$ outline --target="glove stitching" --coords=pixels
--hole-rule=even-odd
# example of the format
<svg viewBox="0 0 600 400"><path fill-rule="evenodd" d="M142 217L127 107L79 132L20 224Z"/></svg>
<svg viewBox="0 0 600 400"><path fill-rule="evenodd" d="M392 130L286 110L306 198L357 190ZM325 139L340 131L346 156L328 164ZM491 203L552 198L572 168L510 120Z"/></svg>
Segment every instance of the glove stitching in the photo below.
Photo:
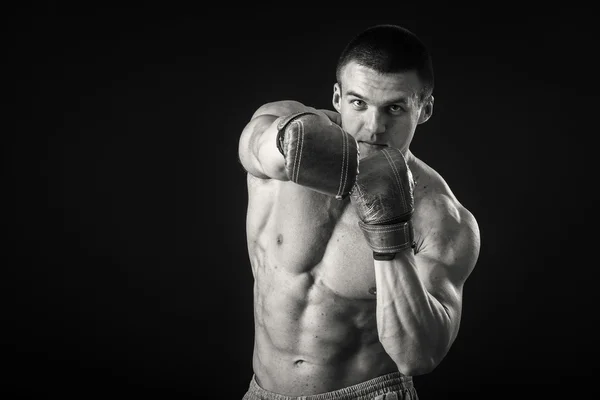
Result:
<svg viewBox="0 0 600 400"><path fill-rule="evenodd" d="M404 230L404 228L403 227L393 228L382 228L368 227L363 228L367 231L371 232L380 233L384 233L395 232Z"/></svg>
<svg viewBox="0 0 600 400"><path fill-rule="evenodd" d="M390 250L400 250L412 247L412 243L409 241L402 244L403 245L385 246L373 246L372 249L373 251Z"/></svg>
<svg viewBox="0 0 600 400"><path fill-rule="evenodd" d="M399 172L396 166L393 162L387 150L388 149L384 149L385 155L388 160L393 171L398 185L403 193L404 193L404 186L402 180L401 180ZM400 196L403 203L403 207L404 209L408 209L408 205L404 196ZM404 162L404 158L402 157L402 158Z"/></svg>
<svg viewBox="0 0 600 400"><path fill-rule="evenodd" d="M297 139L300 143L299 149L296 153L294 158L293 177L293 181L297 183L299 178L300 164L301 162L302 152L304 141L304 127L302 121L298 120L293 122L298 126L299 133L298 133Z"/></svg>

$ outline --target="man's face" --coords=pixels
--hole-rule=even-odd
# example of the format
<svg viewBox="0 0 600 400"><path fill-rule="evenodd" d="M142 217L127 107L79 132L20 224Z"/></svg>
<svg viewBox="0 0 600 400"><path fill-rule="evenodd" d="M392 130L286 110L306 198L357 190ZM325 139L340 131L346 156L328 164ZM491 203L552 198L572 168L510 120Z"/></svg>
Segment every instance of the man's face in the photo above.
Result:
<svg viewBox="0 0 600 400"><path fill-rule="evenodd" d="M343 128L358 141L361 158L365 157L371 153L380 150L386 146L394 147L403 151L407 150L413 137L417 125L426 121L431 115L433 103L433 98L427 100L422 104L418 101L422 86L415 71L409 71L404 73L382 74L351 61L343 69L341 75L341 87L337 82L334 87L333 104L335 108L341 115Z"/></svg>

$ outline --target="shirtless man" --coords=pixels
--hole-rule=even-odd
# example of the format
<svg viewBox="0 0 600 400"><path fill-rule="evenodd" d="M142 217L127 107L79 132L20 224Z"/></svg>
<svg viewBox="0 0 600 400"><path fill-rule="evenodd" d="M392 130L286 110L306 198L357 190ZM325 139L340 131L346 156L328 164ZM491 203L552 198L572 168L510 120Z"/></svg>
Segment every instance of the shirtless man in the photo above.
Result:
<svg viewBox="0 0 600 400"><path fill-rule="evenodd" d="M433 113L433 73L428 52L416 36L400 26L382 25L369 28L349 42L339 59L332 103L336 111L318 110L295 101L272 102L259 107L244 128L239 141L239 159L246 170L249 201L247 213L247 242L254 279L255 342L253 360L254 375L244 399L418 399L411 377L432 371L445 357L457 335L461 317L463 286L478 260L480 242L478 225L473 215L461 205L443 178L408 149L417 125L427 121Z"/></svg>

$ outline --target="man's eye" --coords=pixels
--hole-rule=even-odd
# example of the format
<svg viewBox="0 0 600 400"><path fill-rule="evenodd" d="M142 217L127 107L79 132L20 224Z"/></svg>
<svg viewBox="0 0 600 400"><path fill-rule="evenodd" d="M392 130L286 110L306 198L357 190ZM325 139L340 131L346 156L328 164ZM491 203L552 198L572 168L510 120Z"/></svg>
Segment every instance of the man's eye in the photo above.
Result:
<svg viewBox="0 0 600 400"><path fill-rule="evenodd" d="M389 108L391 112L396 113L404 111L404 110L401 106L397 105L390 105Z"/></svg>
<svg viewBox="0 0 600 400"><path fill-rule="evenodd" d="M364 107L365 103L361 100L352 100L351 102L353 106L357 108L361 108Z"/></svg>

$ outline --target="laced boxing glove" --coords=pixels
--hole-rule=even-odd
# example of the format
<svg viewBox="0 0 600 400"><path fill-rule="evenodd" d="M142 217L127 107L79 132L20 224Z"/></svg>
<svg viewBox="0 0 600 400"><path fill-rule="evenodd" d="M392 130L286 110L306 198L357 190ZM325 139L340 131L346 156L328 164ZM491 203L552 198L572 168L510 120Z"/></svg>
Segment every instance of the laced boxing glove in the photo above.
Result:
<svg viewBox="0 0 600 400"><path fill-rule="evenodd" d="M290 180L313 190L342 199L347 197L355 183L358 172L359 158L358 145L355 139L327 117L313 112L302 112L293 114L281 119L278 124L277 147L285 159L285 171Z"/></svg>
<svg viewBox="0 0 600 400"><path fill-rule="evenodd" d="M361 169L350 198L356 209L359 220L359 225L376 260L390 260L394 258L396 253L408 248L415 247L413 229L411 219L414 209L414 181L405 159L400 150L393 148L386 148L361 160Z"/></svg>

